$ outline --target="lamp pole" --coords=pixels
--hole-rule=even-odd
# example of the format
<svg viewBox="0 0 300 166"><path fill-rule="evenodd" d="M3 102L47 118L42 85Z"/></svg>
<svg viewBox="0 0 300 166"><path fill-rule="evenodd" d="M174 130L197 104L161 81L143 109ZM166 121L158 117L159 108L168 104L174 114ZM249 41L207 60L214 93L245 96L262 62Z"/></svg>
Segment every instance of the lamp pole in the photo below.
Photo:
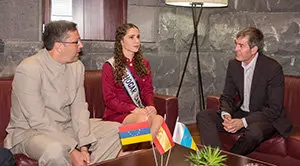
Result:
<svg viewBox="0 0 300 166"><path fill-rule="evenodd" d="M203 89L202 84L202 80L200 64L199 52L198 45L198 32L197 28L199 23L202 12L203 7L203 3L200 2L198 3L193 2L191 5L192 5L192 12L193 20L194 32L192 40L187 57L185 63L179 86L178 90L177 91L176 97L178 97L180 92L181 86L182 88L183 78L184 78L188 62L194 42L195 39L196 48L197 60L198 84L198 88L199 102L200 110L202 110L205 108L204 101ZM200 10L197 16L196 8L197 10L197 5L201 6L200 7Z"/></svg>

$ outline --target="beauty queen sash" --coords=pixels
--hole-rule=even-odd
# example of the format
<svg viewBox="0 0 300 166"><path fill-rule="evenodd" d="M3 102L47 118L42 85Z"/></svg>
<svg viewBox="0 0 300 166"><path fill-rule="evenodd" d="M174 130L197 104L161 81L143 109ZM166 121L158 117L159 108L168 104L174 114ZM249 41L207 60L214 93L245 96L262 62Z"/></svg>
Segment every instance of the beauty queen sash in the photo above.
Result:
<svg viewBox="0 0 300 166"><path fill-rule="evenodd" d="M129 96L136 106L140 108L144 108L145 107L142 103L140 96L139 88L137 82L136 82L134 77L128 68L126 66L126 73L122 80L122 83L124 88ZM107 61L114 69L114 59L113 57L109 59Z"/></svg>

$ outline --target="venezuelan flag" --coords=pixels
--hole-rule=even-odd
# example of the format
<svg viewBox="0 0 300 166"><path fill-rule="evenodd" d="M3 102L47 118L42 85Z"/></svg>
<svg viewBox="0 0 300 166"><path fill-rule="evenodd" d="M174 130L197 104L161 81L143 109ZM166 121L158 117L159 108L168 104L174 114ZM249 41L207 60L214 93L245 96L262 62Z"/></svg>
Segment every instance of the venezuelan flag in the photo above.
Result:
<svg viewBox="0 0 300 166"><path fill-rule="evenodd" d="M148 121L143 122L137 123L125 125L119 127L119 133L121 141L121 144L124 145L132 144L142 142L151 141L152 139L152 137Z"/></svg>
<svg viewBox="0 0 300 166"><path fill-rule="evenodd" d="M156 137L154 140L154 143L156 147L160 154L162 154L166 152L174 146L174 143L172 139L172 136L168 127L165 122L165 120L162 124Z"/></svg>
<svg viewBox="0 0 300 166"><path fill-rule="evenodd" d="M173 141L176 143L186 147L192 149L196 151L198 151L198 149L188 129L184 124L180 122L176 122L176 124L173 135Z"/></svg>

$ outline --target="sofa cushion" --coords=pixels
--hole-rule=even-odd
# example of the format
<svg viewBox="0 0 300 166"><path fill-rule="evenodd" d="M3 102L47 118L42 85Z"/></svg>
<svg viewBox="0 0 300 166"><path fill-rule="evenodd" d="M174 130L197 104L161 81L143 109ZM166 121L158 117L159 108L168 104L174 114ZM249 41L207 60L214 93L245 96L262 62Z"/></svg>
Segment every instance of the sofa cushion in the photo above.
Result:
<svg viewBox="0 0 300 166"><path fill-rule="evenodd" d="M260 144L261 145L254 150L257 152L266 153L270 154L283 156L287 155L286 146L286 142L284 138L279 135L274 135L274 136ZM221 141L223 145L223 149L225 150L229 150L232 146L242 134L229 134L225 132L219 132Z"/></svg>
<svg viewBox="0 0 300 166"><path fill-rule="evenodd" d="M274 135L269 139L260 144L260 146L256 148L256 150L255 151L264 153L268 154L272 154L276 155L285 156L287 155L286 145L286 141L285 138L279 135Z"/></svg>
<svg viewBox="0 0 300 166"><path fill-rule="evenodd" d="M281 163L277 165L282 166L299 166L300 164L300 160L292 157L291 156L287 156L280 162ZM274 161L274 158L273 159Z"/></svg>
<svg viewBox="0 0 300 166"><path fill-rule="evenodd" d="M38 166L38 162L37 161L27 157L26 155L22 154L16 154L14 155L16 160L16 165L19 166L17 165L28 166Z"/></svg>
<svg viewBox="0 0 300 166"><path fill-rule="evenodd" d="M289 155L289 156L293 157L297 159L300 159L300 128L298 127L294 127L294 129L292 133L287 139L287 151Z"/></svg>

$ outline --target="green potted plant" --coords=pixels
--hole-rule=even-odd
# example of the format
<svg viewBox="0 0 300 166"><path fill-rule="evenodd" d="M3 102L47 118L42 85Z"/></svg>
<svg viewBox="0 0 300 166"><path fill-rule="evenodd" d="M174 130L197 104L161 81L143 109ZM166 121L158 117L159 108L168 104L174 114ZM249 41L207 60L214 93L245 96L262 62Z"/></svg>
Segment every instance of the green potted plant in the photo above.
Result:
<svg viewBox="0 0 300 166"><path fill-rule="evenodd" d="M207 146L202 149L194 153L190 153L189 157L188 155L187 158L187 159L195 165L198 166L227 166L222 162L225 161L227 159L226 155L221 155L221 150L218 148L213 148L209 146Z"/></svg>

